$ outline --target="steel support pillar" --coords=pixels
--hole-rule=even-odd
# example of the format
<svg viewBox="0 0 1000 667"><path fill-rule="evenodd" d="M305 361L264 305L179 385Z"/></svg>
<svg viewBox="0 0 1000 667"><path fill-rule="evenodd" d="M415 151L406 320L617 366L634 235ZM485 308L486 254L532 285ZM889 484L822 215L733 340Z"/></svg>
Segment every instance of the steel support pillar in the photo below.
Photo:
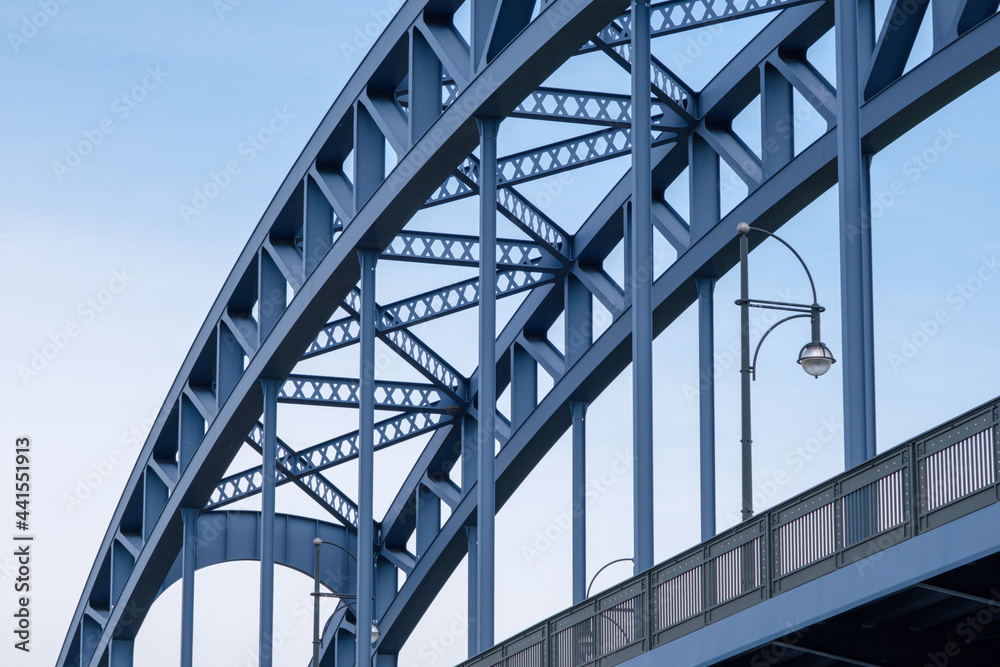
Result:
<svg viewBox="0 0 1000 667"><path fill-rule="evenodd" d="M703 137L696 132L692 132L689 139L689 190L690 212L690 239L693 244L719 222L721 215L720 180L720 157Z"/></svg>
<svg viewBox="0 0 1000 667"><path fill-rule="evenodd" d="M564 342L566 371L576 363L591 345L593 340L593 303L591 293L581 281L572 274L568 274L566 278L564 297Z"/></svg>
<svg viewBox="0 0 1000 667"><path fill-rule="evenodd" d="M465 527L468 550L468 558L467 562L468 572L468 592L467 599L468 633L468 658L477 655L478 637L478 625L477 621L478 605L478 553L477 530L474 525Z"/></svg>
<svg viewBox="0 0 1000 667"><path fill-rule="evenodd" d="M496 391L496 302L497 142L498 120L493 118L477 118L480 135L480 249L479 276L480 292L479 315L479 385L478 390L479 428L478 517L477 619L478 641L477 652L483 652L494 645L495 543L495 435Z"/></svg>
<svg viewBox="0 0 1000 667"><path fill-rule="evenodd" d="M586 412L588 403L580 401L571 401L570 406L572 417L572 583L573 605L579 604L586 599L586 425Z"/></svg>
<svg viewBox="0 0 1000 667"><path fill-rule="evenodd" d="M372 660L372 646L368 636L374 618L372 601L374 590L374 523L373 518L374 428L375 354L375 338L377 313L375 297L377 250L362 249L358 251L361 274L360 343L360 362L358 467L358 553L356 666L370 667Z"/></svg>
<svg viewBox="0 0 1000 667"><path fill-rule="evenodd" d="M873 301L870 268L871 254L870 204L866 200L868 173L862 153L860 133L859 10L857 0L835 0L837 77L839 214L840 222L844 418L845 432L845 463L848 470L875 456L874 413Z"/></svg>
<svg viewBox="0 0 1000 667"><path fill-rule="evenodd" d="M274 546L277 439L276 426L277 398L280 382L273 379L262 379L263 405L262 479L261 512L260 608L259 649L258 659L260 667L271 667L273 656L274 573Z"/></svg>
<svg viewBox="0 0 1000 667"><path fill-rule="evenodd" d="M537 375L537 364L532 356L519 344L514 344L511 349L511 357L510 408L511 428L516 429L528 418L537 405L538 388Z"/></svg>
<svg viewBox="0 0 1000 667"><path fill-rule="evenodd" d="M191 508L186 508L181 510L183 530L182 553L182 610L181 633L181 667L193 667L194 606L196 559L197 523L199 510Z"/></svg>
<svg viewBox="0 0 1000 667"><path fill-rule="evenodd" d="M112 639L110 646L109 667L133 667L134 661L134 639Z"/></svg>
<svg viewBox="0 0 1000 667"><path fill-rule="evenodd" d="M650 0L632 0L632 172L633 184L631 226L631 260L629 281L632 292L631 306L632 321L633 425L634 455L634 570L636 574L653 567L653 464L652 373L652 320L653 238L651 217L652 197L651 168L651 91Z"/></svg>
<svg viewBox="0 0 1000 667"><path fill-rule="evenodd" d="M716 527L715 398L714 375L714 288L716 280L712 278L697 278L699 325L699 409L700 431L700 477L701 538L704 542L716 535Z"/></svg>
<svg viewBox="0 0 1000 667"><path fill-rule="evenodd" d="M435 493L421 483L417 488L416 509L416 554L418 558L423 556L429 546L440 530L441 512L441 501Z"/></svg>

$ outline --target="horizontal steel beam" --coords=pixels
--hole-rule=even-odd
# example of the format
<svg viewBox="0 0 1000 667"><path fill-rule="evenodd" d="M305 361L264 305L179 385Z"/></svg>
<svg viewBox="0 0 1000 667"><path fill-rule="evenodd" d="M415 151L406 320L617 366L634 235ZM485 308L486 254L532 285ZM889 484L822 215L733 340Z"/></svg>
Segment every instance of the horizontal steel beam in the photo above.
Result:
<svg viewBox="0 0 1000 667"><path fill-rule="evenodd" d="M278 440L278 467L286 473L275 481L280 486L303 477L318 476L320 472L357 458L358 454L357 440L358 432L355 431L304 449L296 453ZM451 424L454 416L438 413L409 413L375 423L375 451L380 450ZM219 482L205 509L215 509L260 493L261 466L256 466L224 478Z"/></svg>
<svg viewBox="0 0 1000 667"><path fill-rule="evenodd" d="M359 407L360 381L356 379L318 376L290 375L280 387L277 398L278 403L342 407ZM439 389L431 385L403 382L375 381L375 409L421 412L440 412L457 411L457 407L443 396Z"/></svg>
<svg viewBox="0 0 1000 667"><path fill-rule="evenodd" d="M471 279L456 284L381 307L379 319L379 330L386 333L399 330L449 314L477 306L479 301L479 279ZM353 318L345 318L326 324L309 347L303 358L310 358L357 342L359 330ZM529 272L518 270L497 272L497 297L501 298L551 282L553 277L541 272Z"/></svg>

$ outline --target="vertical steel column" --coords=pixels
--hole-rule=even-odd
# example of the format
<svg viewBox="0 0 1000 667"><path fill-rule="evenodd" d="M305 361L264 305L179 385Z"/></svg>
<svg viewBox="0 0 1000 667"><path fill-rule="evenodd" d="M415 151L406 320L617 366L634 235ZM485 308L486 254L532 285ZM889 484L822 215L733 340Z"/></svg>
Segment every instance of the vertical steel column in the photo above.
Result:
<svg viewBox="0 0 1000 667"><path fill-rule="evenodd" d="M875 443L869 432L869 425L874 425L874 395L871 390L874 383L873 326L870 317L873 308L871 285L865 276L866 255L870 258L871 246L870 223L870 208L863 205L866 173L863 167L860 131L859 21L857 0L835 0L837 75L838 147L838 167L841 255L841 286L844 377L843 383L845 423L845 465L850 469L875 455Z"/></svg>
<svg viewBox="0 0 1000 667"><path fill-rule="evenodd" d="M572 417L572 590L574 606L584 601L586 597L586 422L587 402L571 401L570 406Z"/></svg>
<svg viewBox="0 0 1000 667"><path fill-rule="evenodd" d="M538 395L537 364L529 352L521 344L516 343L511 347L510 356L511 373L510 388L510 405L511 429L519 428L537 406Z"/></svg>
<svg viewBox="0 0 1000 667"><path fill-rule="evenodd" d="M863 153L861 165L862 169L862 213L863 217L862 236L863 259L862 264L863 292L866 296L865 303L865 320L866 324L865 339L865 372L866 392L870 399L869 409L866 415L866 427L869 459L876 455L876 421L875 398L873 271L871 226L871 168L873 153ZM874 0L859 0L859 72L867 71L876 44Z"/></svg>
<svg viewBox="0 0 1000 667"><path fill-rule="evenodd" d="M110 650L109 663L110 667L133 667L134 661L134 640L130 639L112 639L110 646Z"/></svg>
<svg viewBox="0 0 1000 667"><path fill-rule="evenodd" d="M475 526L466 526L468 560L467 560L467 607L468 629L468 658L477 654L478 638L477 624L478 602L478 546ZM468 493L475 483L478 475L478 422L467 412L462 418L462 490L463 496Z"/></svg>
<svg viewBox="0 0 1000 667"><path fill-rule="evenodd" d="M572 417L572 494L573 522L572 526L573 552L572 591L574 604L584 601L586 594L586 427L585 421L587 402L571 401L570 406ZM576 277L567 275L564 294L564 318L565 362L567 370L579 360L592 343L593 333L592 295Z"/></svg>
<svg viewBox="0 0 1000 667"><path fill-rule="evenodd" d="M181 667L192 667L193 663L194 601L194 583L196 563L197 520L199 513L198 509L188 508L181 509L183 530L182 555L182 612L181 635Z"/></svg>
<svg viewBox="0 0 1000 667"><path fill-rule="evenodd" d="M566 277L564 296L564 335L565 365L567 370L579 360L592 344L593 338L593 314L592 295L579 279L570 273Z"/></svg>
<svg viewBox="0 0 1000 667"><path fill-rule="evenodd" d="M273 379L262 379L263 403L263 421L264 425L262 455L261 535L260 600L259 667L271 667L273 655L274 560L275 489L276 485L276 427L277 395L280 383Z"/></svg>
<svg viewBox="0 0 1000 667"><path fill-rule="evenodd" d="M699 301L699 408L700 430L700 458L701 538L704 542L716 534L715 440L714 341L714 288L716 280L712 278L696 278Z"/></svg>
<svg viewBox="0 0 1000 667"><path fill-rule="evenodd" d="M475 526L465 526L467 540L468 556L467 564L468 570L467 609L468 623L468 657L472 657L478 654L478 560L477 530Z"/></svg>
<svg viewBox="0 0 1000 667"><path fill-rule="evenodd" d="M651 97L650 0L632 0L632 175L633 179L631 252L632 256L629 280L633 295L631 300L632 326L634 481L634 570L637 575L653 566L653 433L652 404L652 308L651 287L653 272L651 207L652 203L651 162Z"/></svg>
<svg viewBox="0 0 1000 667"><path fill-rule="evenodd" d="M690 134L688 150L689 164L690 239L692 244L702 237L718 223L721 217L720 180L720 157L707 141L696 132Z"/></svg>
<svg viewBox="0 0 1000 667"><path fill-rule="evenodd" d="M762 170L764 179L772 177L794 158L794 133L792 121L794 117L793 87L772 64L766 63L761 66L761 118Z"/></svg>
<svg viewBox="0 0 1000 667"><path fill-rule="evenodd" d="M439 497L432 491L422 484L418 484L416 496L416 555L421 558L440 530L441 524L441 502Z"/></svg>
<svg viewBox="0 0 1000 667"><path fill-rule="evenodd" d="M358 557L356 666L370 667L372 659L372 648L369 633L373 619L372 599L374 590L373 574L374 556L373 548L374 540L373 502L374 445L375 336L376 314L375 290L376 266L378 251L361 248L358 252L361 272L360 350L359 427L359 438Z"/></svg>
<svg viewBox="0 0 1000 667"><path fill-rule="evenodd" d="M497 140L498 120L491 118L477 118L480 135L480 255L479 278L480 293L479 314L479 385L478 389L479 427L478 520L478 573L477 577L478 599L478 652L492 648L494 641L495 534L495 452L496 374L496 294Z"/></svg>

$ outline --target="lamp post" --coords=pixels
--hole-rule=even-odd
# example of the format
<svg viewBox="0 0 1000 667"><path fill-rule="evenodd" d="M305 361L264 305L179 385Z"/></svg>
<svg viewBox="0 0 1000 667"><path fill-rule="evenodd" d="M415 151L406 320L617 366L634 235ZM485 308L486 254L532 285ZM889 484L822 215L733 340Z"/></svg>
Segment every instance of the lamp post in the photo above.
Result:
<svg viewBox="0 0 1000 667"><path fill-rule="evenodd" d="M740 298L735 303L741 307L741 411L742 496L742 518L745 522L753 516L752 497L752 459L750 381L755 379L757 355L764 340L778 326L790 320L809 317L811 321L811 340L800 350L798 362L806 373L817 378L827 372L835 360L829 348L821 342L820 327L820 315L825 309L818 304L815 285L808 268L799 254L785 241L776 235L763 229L753 228L744 221L736 226L740 239L740 277L741 285ZM765 234L775 239L791 251L802 266L810 283L813 299L810 305L776 301L749 299L748 276L748 236L751 230ZM778 321L763 334L757 344L751 362L749 311L751 307L790 312L794 314Z"/></svg>
<svg viewBox="0 0 1000 667"><path fill-rule="evenodd" d="M352 595L343 595L336 593L323 593L320 589L320 546L326 544L338 548L348 555L357 563L357 559L349 550L338 544L325 541L316 536L313 541L315 550L314 561L314 590L312 594L314 598L313 651L313 667L319 667L319 661L321 644L320 627L320 597L336 597L342 600L346 605L351 606L347 599L357 599ZM377 625L373 620L371 628L371 643L375 644L381 634Z"/></svg>
<svg viewBox="0 0 1000 667"><path fill-rule="evenodd" d="M598 575L610 566L620 562L635 562L633 558L629 557L624 557L613 560L607 563L598 570L593 576L587 587L586 592L585 599L590 597L590 590Z"/></svg>

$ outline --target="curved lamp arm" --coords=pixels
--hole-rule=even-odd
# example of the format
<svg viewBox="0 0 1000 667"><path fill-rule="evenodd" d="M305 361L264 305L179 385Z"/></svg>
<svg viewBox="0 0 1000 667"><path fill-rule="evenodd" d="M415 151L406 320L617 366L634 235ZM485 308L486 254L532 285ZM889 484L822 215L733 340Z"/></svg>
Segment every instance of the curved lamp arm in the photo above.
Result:
<svg viewBox="0 0 1000 667"><path fill-rule="evenodd" d="M598 575L610 566L617 563L622 562L629 561L634 563L634 559L630 557L626 557L613 560L601 567L595 574L592 578L586 592L585 598L590 598L590 590Z"/></svg>
<svg viewBox="0 0 1000 667"><path fill-rule="evenodd" d="M810 284L813 296L813 303L816 304L818 303L816 288L810 272L804 261L797 251L789 244L777 235L763 229L746 226L747 232L751 230L759 232L773 238L790 250L797 259L803 268L806 274Z"/></svg>
<svg viewBox="0 0 1000 667"><path fill-rule="evenodd" d="M339 549L345 553L353 559L356 563L358 562L356 556L347 549L341 545L323 540L318 537L313 540L314 546L318 547L323 544L333 546Z"/></svg>
<svg viewBox="0 0 1000 667"><path fill-rule="evenodd" d="M752 362L750 367L752 380L756 380L756 367L757 358L763 342L772 331L780 325L790 320L801 318L808 318L812 319L813 315L803 313L790 316L780 320L770 327L763 335L759 341L755 349Z"/></svg>

